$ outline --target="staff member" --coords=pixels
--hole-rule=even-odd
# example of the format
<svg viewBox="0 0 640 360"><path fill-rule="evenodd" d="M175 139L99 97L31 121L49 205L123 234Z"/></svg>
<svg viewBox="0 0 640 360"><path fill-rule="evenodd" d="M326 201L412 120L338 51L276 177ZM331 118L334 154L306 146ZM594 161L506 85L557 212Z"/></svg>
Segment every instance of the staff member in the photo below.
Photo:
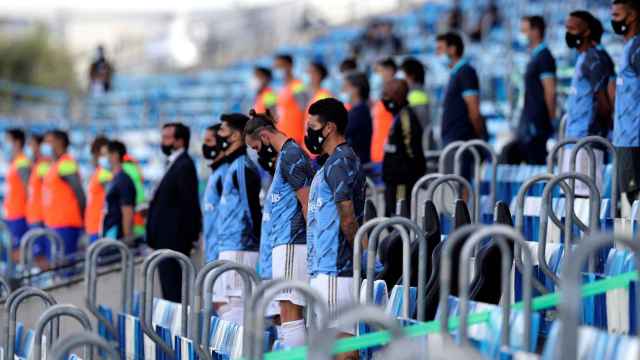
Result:
<svg viewBox="0 0 640 360"><path fill-rule="evenodd" d="M328 76L328 71L325 65L320 62L311 62L307 70L309 78L308 92L310 97L309 105L319 100L327 98L332 96L330 91L322 87L322 83Z"/></svg>
<svg viewBox="0 0 640 360"><path fill-rule="evenodd" d="M202 217L198 195L198 178L194 163L187 151L190 141L190 129L182 123L168 123L163 126L162 133L162 151L168 158L168 163L166 171L156 189L149 205L146 229L147 242L152 249L170 249L188 255L198 240L202 227ZM177 261L168 260L161 263L158 269L163 295L166 300L177 302L181 302L181 290L182 278L181 269Z"/></svg>
<svg viewBox="0 0 640 360"><path fill-rule="evenodd" d="M101 148L101 155L99 159L100 167L109 171L112 175L112 179L108 184L105 200L106 210L102 224L103 234L104 237L114 239L125 239L133 236L134 215L134 211L136 199L136 190L133 182L123 169L124 158L127 152L126 146L121 142L113 139Z"/></svg>
<svg viewBox="0 0 640 360"><path fill-rule="evenodd" d="M68 154L69 138L66 132L59 130L52 130L45 135L45 141L41 148L43 156L53 159L52 165L43 180L43 201L44 223L50 229L56 232L63 238L65 246L65 255L77 253L78 248L78 241L81 235L83 227L83 217L86 207L86 198L83 190L77 162Z"/></svg>
<svg viewBox="0 0 640 360"><path fill-rule="evenodd" d="M6 174L6 189L5 198L3 206L4 220L8 227L12 237L14 250L19 248L21 237L28 231L28 227L26 219L27 211L27 192L31 162L24 152L24 147L26 140L25 133L21 129L13 128L6 131L5 156L9 156L10 162L8 170Z"/></svg>
<svg viewBox="0 0 640 360"><path fill-rule="evenodd" d="M385 184L385 216L389 217L395 214L396 204L399 199L408 200L415 182L426 173L426 162L423 151L422 139L423 131L420 123L407 100L408 88L406 81L395 79L386 84L383 93L383 102L386 109L394 115L394 121L385 146L385 153L382 173Z"/></svg>
<svg viewBox="0 0 640 360"><path fill-rule="evenodd" d="M365 74L354 72L345 76L345 83L344 87L347 94L349 103L353 105L348 114L348 122L346 132L346 139L357 155L360 160L361 164L367 164L371 162L371 147L373 132L373 123L369 105L370 88L368 79Z"/></svg>
<svg viewBox="0 0 640 360"><path fill-rule="evenodd" d="M616 90L613 141L617 154L619 166L618 171L618 178L620 182L620 191L625 193L630 206L637 199L640 192L640 107L637 102L640 97L640 35L640 2L631 0L614 0L612 7L612 27L615 33L624 37L624 50L619 65Z"/></svg>
<svg viewBox="0 0 640 360"><path fill-rule="evenodd" d="M99 163L102 148L108 146L109 140L103 136L98 136L93 141L90 148L92 158L92 162L95 168L94 172L90 178L87 190L87 206L85 212L85 232L89 237L90 243L96 242L101 234L103 216L105 205L106 188L108 183L112 180L113 176L110 171Z"/></svg>
<svg viewBox="0 0 640 360"><path fill-rule="evenodd" d="M524 97L524 104L516 134L517 138L505 147L501 156L501 163L516 164L524 163L536 165L542 165L546 163L547 151L546 144L553 132L553 122L556 112L556 61L544 41L546 29L545 20L540 16L528 16L521 19L521 31L530 52L530 57L524 77L525 92Z"/></svg>
<svg viewBox="0 0 640 360"><path fill-rule="evenodd" d="M268 159L276 156L275 173L264 203L261 234L261 260L265 254L271 260L271 264L261 263L261 270L264 264L273 274L263 274L264 277L277 279L296 280L308 282L307 266L306 225L305 218L309 196L309 189L313 176L311 162L299 145L276 129L273 119L267 114L257 114L252 111L251 118L245 128L245 140L250 147L257 151L259 157ZM305 327L303 316L304 298L296 292L285 291L276 298L280 305L280 313L282 341L287 348L305 345Z"/></svg>
<svg viewBox="0 0 640 360"><path fill-rule="evenodd" d="M409 87L409 91L407 98L409 105L419 121L423 131L423 144L424 152L433 149L435 145L433 141L430 108L429 104L430 100L425 88L425 70L423 64L415 58L409 57L404 60L401 66L402 73L404 74L404 78Z"/></svg>
<svg viewBox="0 0 640 360"><path fill-rule="evenodd" d="M304 110L306 106L306 96L304 83L294 77L293 72L294 63L292 56L285 54L276 55L275 64L275 69L276 79L283 82L283 87L278 95L277 108L277 121L278 129L293 139L301 145L304 135Z"/></svg>
<svg viewBox="0 0 640 360"><path fill-rule="evenodd" d="M263 112L267 110L275 111L278 99L278 97L270 86L272 79L272 73L270 69L265 67L256 67L254 70L252 87L256 93L256 98L254 108L258 111Z"/></svg>
<svg viewBox="0 0 640 360"><path fill-rule="evenodd" d="M327 160L315 175L311 185L307 218L307 230L308 264L311 286L323 296L332 314L338 309L353 303L352 293L353 279L353 245L356 232L363 219L365 196L365 176L359 160L352 148L347 144L344 136L348 119L348 114L342 103L334 98L328 98L312 104L309 110L309 119L305 143L310 151L315 154L328 156ZM340 337L352 336L355 332L353 327L338 329ZM343 354L339 358L357 357L357 353Z"/></svg>
<svg viewBox="0 0 640 360"><path fill-rule="evenodd" d="M217 239L219 246L219 258L246 265L253 268L257 267L262 216L259 195L261 188L261 179L257 168L247 155L247 148L244 140L243 131L249 118L242 114L222 114L221 119L221 126L218 132L221 142L220 146L224 152L225 160L229 165L223 181L222 194L220 199L218 216L215 225L217 232ZM241 324L243 320L242 290L239 275L235 273L226 273L222 280L225 287L224 295L228 298L229 308L220 314L223 319Z"/></svg>
<svg viewBox="0 0 640 360"><path fill-rule="evenodd" d="M43 180L51 165L51 161L42 155L40 149L44 138L42 135L32 134L30 138L27 150L30 150L30 157L33 164L29 177L27 202L26 211L26 218L29 229L38 229L44 227L44 221L42 197L42 192ZM34 245L34 253L38 256L47 256L49 253L49 242L44 239L37 239Z"/></svg>
<svg viewBox="0 0 640 360"><path fill-rule="evenodd" d="M123 171L130 177L134 184L136 191L136 201L135 203L136 207L145 203L146 199L144 185L144 178L141 166L137 160L131 155L127 153L123 158L122 167ZM143 236L145 233L145 220L141 210L134 213L134 226L133 231L136 236Z"/></svg>
<svg viewBox="0 0 640 360"><path fill-rule="evenodd" d="M382 100L382 91L385 84L394 79L397 70L397 66L395 62L391 57L378 62L375 67L375 71L371 77L370 85L372 90L381 96L374 104L372 108L373 126L373 130L371 150L371 160L375 163L381 163L384 157L384 148L393 120L393 115L384 106Z"/></svg>
<svg viewBox="0 0 640 360"><path fill-rule="evenodd" d="M567 104L566 137L579 139L590 135L607 136L612 112L607 92L608 82L611 74L607 71L607 67L591 38L590 25L594 16L585 11L575 11L570 14L566 21L566 42L568 47L577 50L578 56L571 84L571 89ZM596 182L601 188L602 182L603 152L596 149ZM587 174L589 170L586 154L583 149L578 155L577 171ZM588 190L584 184L578 184L576 188L576 194L588 196ZM564 171L570 171L570 157L564 157Z"/></svg>

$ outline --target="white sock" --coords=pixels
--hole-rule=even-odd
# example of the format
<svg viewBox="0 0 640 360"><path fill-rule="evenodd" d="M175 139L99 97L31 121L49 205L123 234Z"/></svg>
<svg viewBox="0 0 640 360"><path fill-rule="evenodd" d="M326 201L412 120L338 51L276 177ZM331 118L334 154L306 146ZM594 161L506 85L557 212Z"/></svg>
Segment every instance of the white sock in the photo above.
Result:
<svg viewBox="0 0 640 360"><path fill-rule="evenodd" d="M303 346L305 343L306 332L304 320L297 320L293 321L287 322L281 324L282 332L282 342L285 348L291 348L301 346Z"/></svg>

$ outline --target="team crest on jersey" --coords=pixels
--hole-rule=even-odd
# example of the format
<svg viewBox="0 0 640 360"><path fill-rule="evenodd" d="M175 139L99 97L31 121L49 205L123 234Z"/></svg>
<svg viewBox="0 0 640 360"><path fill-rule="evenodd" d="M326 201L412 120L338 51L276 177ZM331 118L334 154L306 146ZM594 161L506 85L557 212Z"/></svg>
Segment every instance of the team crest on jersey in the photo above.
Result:
<svg viewBox="0 0 640 360"><path fill-rule="evenodd" d="M276 203L280 201L282 197L280 193L272 193L271 196L271 202L275 204Z"/></svg>

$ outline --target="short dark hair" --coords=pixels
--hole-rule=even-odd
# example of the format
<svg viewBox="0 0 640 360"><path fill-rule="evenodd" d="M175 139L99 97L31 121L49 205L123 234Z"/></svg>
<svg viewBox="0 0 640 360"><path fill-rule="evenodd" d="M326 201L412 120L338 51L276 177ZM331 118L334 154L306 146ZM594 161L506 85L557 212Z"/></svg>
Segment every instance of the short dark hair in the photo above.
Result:
<svg viewBox="0 0 640 360"><path fill-rule="evenodd" d="M7 133L12 139L20 144L20 147L24 147L26 141L26 137L25 133L22 129L16 128L11 128L6 131Z"/></svg>
<svg viewBox="0 0 640 360"><path fill-rule="evenodd" d="M385 68L392 69L394 72L397 71L397 65L393 58L389 57L382 59L377 62L377 65L382 67Z"/></svg>
<svg viewBox="0 0 640 360"><path fill-rule="evenodd" d="M451 46L455 47L457 56L462 56L464 53L464 43L462 37L458 34L454 32L449 32L442 34L438 35L436 39L439 42L444 42L448 48Z"/></svg>
<svg viewBox="0 0 640 360"><path fill-rule="evenodd" d="M276 55L275 58L277 60L283 61L292 66L293 66L294 62L293 57L289 54L282 53Z"/></svg>
<svg viewBox="0 0 640 360"><path fill-rule="evenodd" d="M413 80L420 84L424 84L425 78L425 70L423 64L417 59L413 57L408 57L402 62L401 68L407 77L409 77Z"/></svg>
<svg viewBox="0 0 640 360"><path fill-rule="evenodd" d="M244 128L244 136L257 137L260 130L266 130L274 133L276 129L275 122L272 115L267 108L266 113L258 113L252 108L249 113L250 118L247 122Z"/></svg>
<svg viewBox="0 0 640 360"><path fill-rule="evenodd" d="M354 71L356 71L358 67L356 58L347 58L342 61L339 67L339 71L342 73Z"/></svg>
<svg viewBox="0 0 640 360"><path fill-rule="evenodd" d="M109 144L109 140L105 136L101 135L99 135L95 137L90 146L90 151L92 155L99 155L100 151L103 146L107 146Z"/></svg>
<svg viewBox="0 0 640 360"><path fill-rule="evenodd" d="M124 158L127 153L127 149L125 144L120 141L116 140L112 140L107 143L108 152L110 153L114 153L118 154L119 160L122 162Z"/></svg>
<svg viewBox="0 0 640 360"><path fill-rule="evenodd" d="M594 17L593 14L587 11L583 10L575 10L577 11L572 11L568 16L573 17L582 20L587 26L591 31L591 25L592 27Z"/></svg>
<svg viewBox="0 0 640 360"><path fill-rule="evenodd" d="M532 29L538 30L539 33L541 38L544 38L546 33L546 23L543 17L538 15L530 15L532 16L527 16L523 17L523 21L527 21Z"/></svg>
<svg viewBox="0 0 640 360"><path fill-rule="evenodd" d="M221 126L221 123L217 123L217 124L212 125L206 128L207 131L211 131L215 133L217 133L219 130Z"/></svg>
<svg viewBox="0 0 640 360"><path fill-rule="evenodd" d="M69 138L68 133L62 130L58 129L54 129L46 133L46 135L49 135L61 141L65 149L69 147L70 142Z"/></svg>
<svg viewBox="0 0 640 360"><path fill-rule="evenodd" d="M180 122L174 122L172 123L168 123L163 126L163 128L167 128L172 127L175 129L174 137L178 140L183 140L185 145L185 148L189 148L190 142L190 128L182 123Z"/></svg>
<svg viewBox="0 0 640 360"><path fill-rule="evenodd" d="M246 115L239 113L228 113L226 114L222 114L220 118L221 121L227 123L227 125L233 129L242 133L244 132L244 129L249 119Z"/></svg>
<svg viewBox="0 0 640 360"><path fill-rule="evenodd" d="M335 98L326 98L317 101L310 105L308 112L311 115L318 116L319 120L324 123L329 122L333 122L336 126L338 133L344 136L348 121L348 113L343 103Z"/></svg>
<svg viewBox="0 0 640 360"><path fill-rule="evenodd" d="M36 142L36 144L41 145L44 140L44 136L41 134L36 133L32 133L30 136L30 139Z"/></svg>
<svg viewBox="0 0 640 360"><path fill-rule="evenodd" d="M356 88L360 97L364 100L368 100L370 95L370 85L366 74L358 72L354 72L346 76L346 81Z"/></svg>
<svg viewBox="0 0 640 360"><path fill-rule="evenodd" d="M313 62L311 62L310 65L311 66L317 70L320 74L321 80L322 80L326 79L328 75L328 71L326 67L323 63L315 61Z"/></svg>
<svg viewBox="0 0 640 360"><path fill-rule="evenodd" d="M616 4L625 5L630 7L636 11L640 11L640 1L636 0L614 0L612 4Z"/></svg>
<svg viewBox="0 0 640 360"><path fill-rule="evenodd" d="M269 68L265 67L261 67L259 66L254 68L254 72L260 74L270 80L272 79L272 72Z"/></svg>
<svg viewBox="0 0 640 360"><path fill-rule="evenodd" d="M602 24L601 21L594 16L592 20L592 22L590 26L591 30L591 39L597 43L601 43L602 37L604 33L604 29Z"/></svg>

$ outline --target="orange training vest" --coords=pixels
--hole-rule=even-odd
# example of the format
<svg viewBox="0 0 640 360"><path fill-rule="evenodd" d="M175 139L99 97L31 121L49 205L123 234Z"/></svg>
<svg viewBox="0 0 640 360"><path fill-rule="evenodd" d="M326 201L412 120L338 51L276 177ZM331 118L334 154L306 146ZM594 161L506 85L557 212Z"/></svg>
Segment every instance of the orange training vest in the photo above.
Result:
<svg viewBox="0 0 640 360"><path fill-rule="evenodd" d="M49 161L45 160L38 160L31 170L28 186L28 193L26 213L26 217L28 224L37 224L43 222L42 192L43 180L51 165Z"/></svg>
<svg viewBox="0 0 640 360"><path fill-rule="evenodd" d="M27 185L20 176L20 171L30 166L30 160L23 154L19 154L11 163L6 176L7 191L4 203L4 216L6 220L15 220L25 218L26 214L27 192Z"/></svg>
<svg viewBox="0 0 640 360"><path fill-rule="evenodd" d="M82 228L83 223L79 202L72 188L62 177L78 173L78 166L74 159L68 154L63 154L51 167L44 178L43 185L43 200L44 222L46 226L51 228L70 227Z"/></svg>
<svg viewBox="0 0 640 360"><path fill-rule="evenodd" d="M299 104L296 96L300 95L304 90L304 84L299 80L294 79L287 84L286 85L279 94L277 103L278 107L277 110L278 115L277 126L279 130L283 132L286 136L294 139L297 143L302 144L304 136L304 127L305 115L303 111L303 105Z"/></svg>
<svg viewBox="0 0 640 360"><path fill-rule="evenodd" d="M371 149L371 162L382 162L384 157L384 149L389 133L391 127L393 123L393 116L390 112L386 110L381 100L375 102L372 110L373 124L373 129Z"/></svg>
<svg viewBox="0 0 640 360"><path fill-rule="evenodd" d="M87 194L87 205L85 211L85 232L88 234L96 234L100 233L102 223L106 192L106 185L113 177L109 171L98 167L92 175L88 185Z"/></svg>
<svg viewBox="0 0 640 360"><path fill-rule="evenodd" d="M271 108L277 105L278 98L274 91L270 87L266 87L257 94L255 105L254 103L254 108L257 113L265 113L267 108Z"/></svg>

